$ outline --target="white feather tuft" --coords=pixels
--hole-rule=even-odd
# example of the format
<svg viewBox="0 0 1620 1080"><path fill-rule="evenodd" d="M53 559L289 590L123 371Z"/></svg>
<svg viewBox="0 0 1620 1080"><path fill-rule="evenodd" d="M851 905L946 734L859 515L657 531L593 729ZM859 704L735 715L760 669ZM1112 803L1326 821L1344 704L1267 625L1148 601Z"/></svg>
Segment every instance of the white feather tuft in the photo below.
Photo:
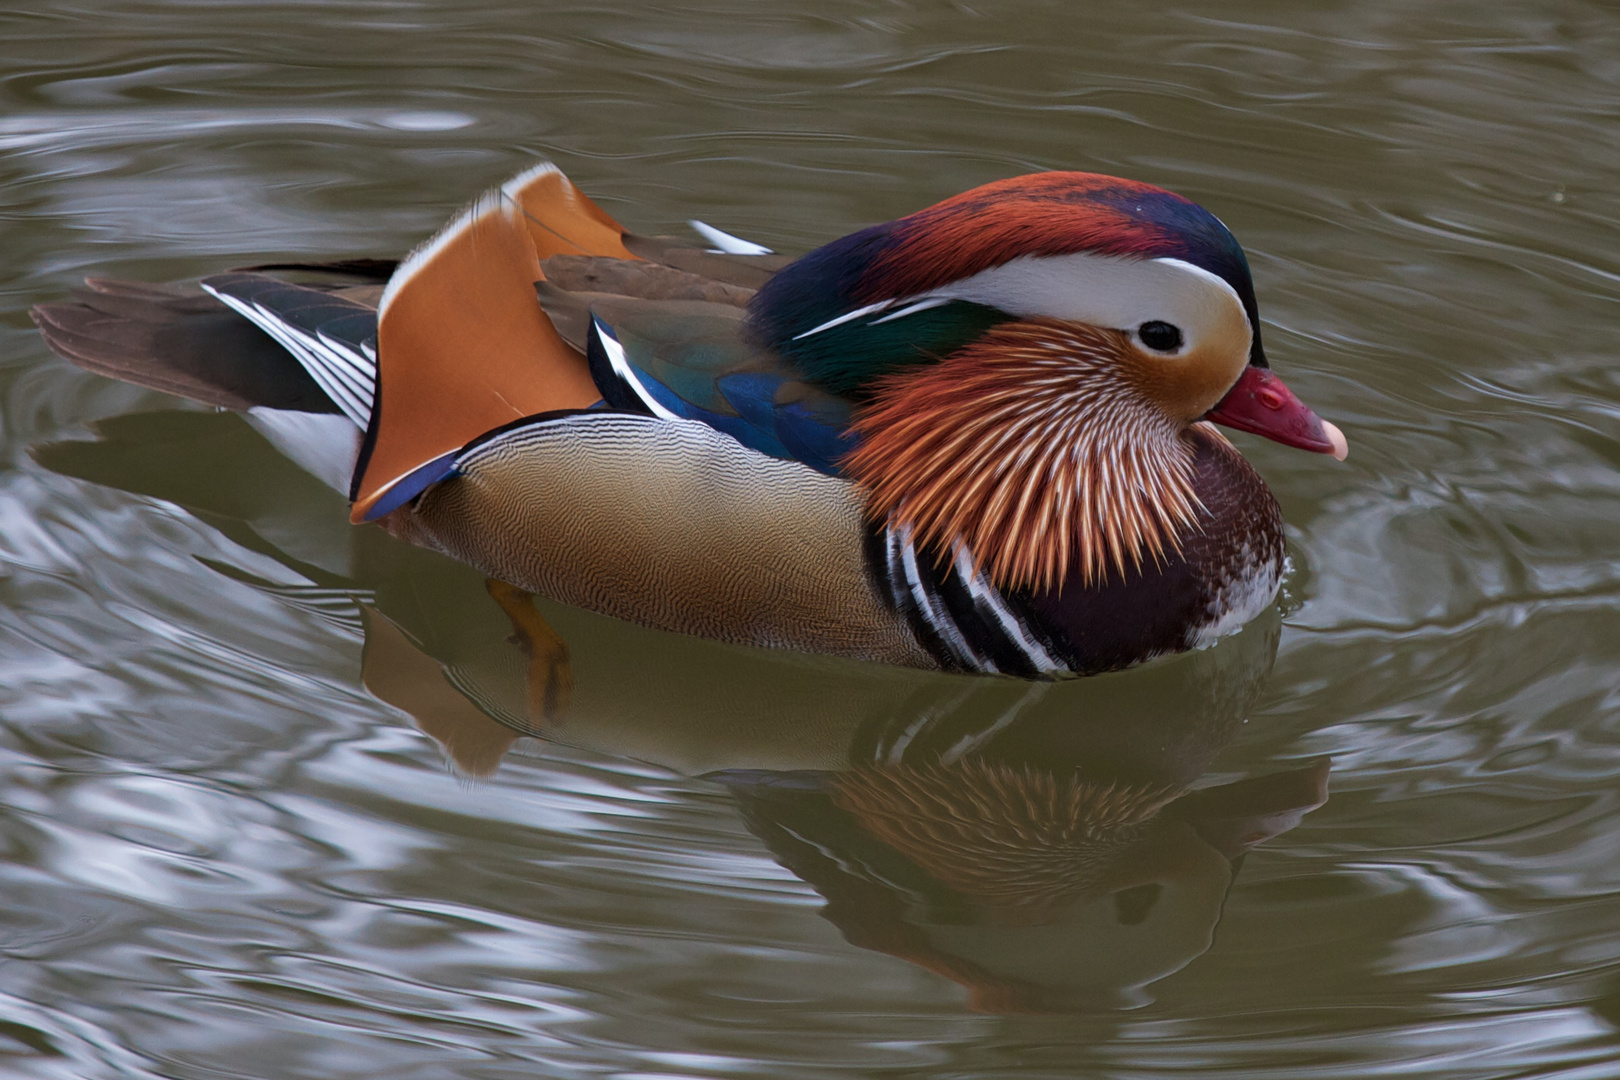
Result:
<svg viewBox="0 0 1620 1080"><path fill-rule="evenodd" d="M758 244L732 235L698 220L690 220L688 225L721 253L745 255L765 255L774 254L773 250Z"/></svg>

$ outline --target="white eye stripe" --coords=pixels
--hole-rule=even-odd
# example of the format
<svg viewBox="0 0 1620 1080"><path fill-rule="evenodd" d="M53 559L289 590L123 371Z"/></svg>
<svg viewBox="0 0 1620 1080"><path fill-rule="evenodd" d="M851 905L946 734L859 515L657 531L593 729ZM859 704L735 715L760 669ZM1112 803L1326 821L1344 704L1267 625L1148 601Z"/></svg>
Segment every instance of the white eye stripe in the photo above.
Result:
<svg viewBox="0 0 1620 1080"><path fill-rule="evenodd" d="M1237 292L1219 276L1178 258L1138 259L1079 253L1064 256L1024 256L926 293L882 301L844 314L795 337L800 339L866 315L887 311L882 320L893 319L955 300L984 304L1021 317L1048 317L1117 329L1138 336L1142 324L1165 321L1182 333L1181 353L1188 352L1209 338L1229 338L1238 325L1253 333Z"/></svg>
<svg viewBox="0 0 1620 1080"><path fill-rule="evenodd" d="M1208 285L1226 294L1244 313L1245 322L1247 323L1247 313L1244 309L1242 299L1227 281L1214 273L1180 259L1166 257L1151 261L1168 266L1172 266L1203 281Z"/></svg>
<svg viewBox="0 0 1620 1080"><path fill-rule="evenodd" d="M1234 289L1218 276L1177 258L1142 260L1084 254L1020 258L941 289L936 293L987 304L1017 315L1054 317L1133 332L1146 322L1163 321L1182 329L1184 339L1196 339L1225 320L1231 310L1242 311L1242 304Z"/></svg>
<svg viewBox="0 0 1620 1080"><path fill-rule="evenodd" d="M1139 259L1079 253L1061 256L1024 256L928 292L879 301L837 316L793 337L803 339L874 314L873 324L891 321L954 301L963 301L990 306L1022 318L1047 317L1124 331L1156 355L1184 356L1208 343L1240 348L1246 356L1253 334L1240 296L1223 278L1184 260L1173 258ZM1181 333L1181 343L1175 350L1160 350L1141 342L1140 327L1153 322L1168 323Z"/></svg>

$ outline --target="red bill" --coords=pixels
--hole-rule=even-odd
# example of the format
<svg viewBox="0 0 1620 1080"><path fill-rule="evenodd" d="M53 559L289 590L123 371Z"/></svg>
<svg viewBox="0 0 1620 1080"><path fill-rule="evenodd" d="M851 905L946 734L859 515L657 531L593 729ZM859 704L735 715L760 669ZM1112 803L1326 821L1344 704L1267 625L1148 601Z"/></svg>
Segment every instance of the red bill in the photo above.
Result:
<svg viewBox="0 0 1620 1080"><path fill-rule="evenodd" d="M1347 457L1348 445L1345 436L1335 425L1324 420L1299 400L1270 369L1249 366L1228 394L1204 417L1215 423L1261 436L1286 445L1315 452L1330 454L1341 461Z"/></svg>

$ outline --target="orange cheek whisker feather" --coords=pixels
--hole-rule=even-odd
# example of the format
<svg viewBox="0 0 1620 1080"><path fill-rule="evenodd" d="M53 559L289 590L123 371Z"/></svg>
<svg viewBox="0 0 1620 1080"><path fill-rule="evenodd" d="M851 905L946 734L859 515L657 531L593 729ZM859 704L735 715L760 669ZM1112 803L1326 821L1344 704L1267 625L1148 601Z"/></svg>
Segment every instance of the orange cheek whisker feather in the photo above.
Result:
<svg viewBox="0 0 1620 1080"><path fill-rule="evenodd" d="M1192 490L1191 457L1178 424L1152 402L1131 373L1129 345L1118 332L1047 320L1031 320L997 326L977 342L937 364L892 375L854 425L863 442L843 463L867 493L869 514L897 526L909 526L916 544L943 560L961 543L997 588L1059 589L1073 574L1087 585L1179 552L1182 538L1196 528L1201 504Z"/></svg>

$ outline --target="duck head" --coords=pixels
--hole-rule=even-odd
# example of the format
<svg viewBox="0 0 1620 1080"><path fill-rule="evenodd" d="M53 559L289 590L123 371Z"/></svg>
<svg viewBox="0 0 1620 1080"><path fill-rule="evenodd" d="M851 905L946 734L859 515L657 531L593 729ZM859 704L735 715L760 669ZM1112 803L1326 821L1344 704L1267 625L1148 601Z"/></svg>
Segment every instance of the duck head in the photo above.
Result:
<svg viewBox="0 0 1620 1080"><path fill-rule="evenodd" d="M826 245L781 271L753 298L748 323L756 342L788 358L813 384L861 403L853 429L860 442L841 464L867 491L873 515L910 529L918 543L944 553L963 543L998 587L1056 589L1074 571L1085 581L1160 557L1196 525L1199 497L1193 486L1189 429L1207 420L1343 459L1348 448L1342 434L1300 402L1268 368L1248 263L1238 242L1216 217L1188 199L1151 185L1088 173L1049 172L995 182Z"/></svg>

